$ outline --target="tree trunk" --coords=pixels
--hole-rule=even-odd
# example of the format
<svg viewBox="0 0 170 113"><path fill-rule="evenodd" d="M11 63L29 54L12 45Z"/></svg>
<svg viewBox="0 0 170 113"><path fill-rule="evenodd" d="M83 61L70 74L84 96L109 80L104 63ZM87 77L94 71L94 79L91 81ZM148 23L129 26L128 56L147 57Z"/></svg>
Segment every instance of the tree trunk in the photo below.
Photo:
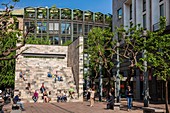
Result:
<svg viewBox="0 0 170 113"><path fill-rule="evenodd" d="M110 84L111 80L110 74L108 74L108 91L107 89L108 93L107 91L107 97L109 97L109 93L111 88L111 82Z"/></svg>
<svg viewBox="0 0 170 113"><path fill-rule="evenodd" d="M168 80L166 80L165 87L165 101L166 113L169 113L168 102Z"/></svg>

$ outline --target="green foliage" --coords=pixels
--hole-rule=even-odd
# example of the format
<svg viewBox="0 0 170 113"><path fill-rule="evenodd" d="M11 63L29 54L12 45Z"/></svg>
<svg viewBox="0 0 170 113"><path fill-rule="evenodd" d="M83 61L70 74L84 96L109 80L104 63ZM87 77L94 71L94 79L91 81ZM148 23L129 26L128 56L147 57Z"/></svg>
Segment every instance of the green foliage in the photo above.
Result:
<svg viewBox="0 0 170 113"><path fill-rule="evenodd" d="M163 34L163 33L165 29L166 23L165 18L161 17L160 20L160 30L156 32L152 32L148 31L147 40L146 46L145 47L147 50L147 58L143 60L145 60L148 61L151 65L152 69L153 67L155 71L154 75L160 76L165 81L169 79L170 73L170 63L169 65L170 59L170 34Z"/></svg>
<svg viewBox="0 0 170 113"><path fill-rule="evenodd" d="M67 46L71 44L72 42L72 40L68 40L63 44L61 45L63 46Z"/></svg>
<svg viewBox="0 0 170 113"><path fill-rule="evenodd" d="M113 33L109 31L111 30L109 29L101 30L103 29L96 27L98 28L94 28L89 32L88 37L87 44L87 48L84 52L88 54L88 59L89 61L88 66L91 71L95 71L96 75L90 75L94 78L98 77L99 70L99 66L108 71L106 72L109 73L103 76L110 77L110 71L113 67L114 65L112 61L112 58L113 54L111 49L113 42L112 43Z"/></svg>
<svg viewBox="0 0 170 113"><path fill-rule="evenodd" d="M49 38L48 37L44 38L38 38L32 37L28 37L26 41L27 44L33 44L46 45L50 45L51 44Z"/></svg>
<svg viewBox="0 0 170 113"><path fill-rule="evenodd" d="M12 11L14 7L15 6L10 3L12 2L10 2L6 4L4 3L0 4L6 8L5 10L1 12L0 21L0 82L0 87L14 87L15 69L15 58L19 55L16 55L16 50L21 48L25 43L24 44L25 40L21 45L22 46L16 46L16 43L20 41L19 40L18 38L21 36L22 32L17 29L16 30L16 25L15 23L19 21L17 19L14 15L13 17L11 11ZM19 0L11 0L14 2L19 2Z"/></svg>
<svg viewBox="0 0 170 113"><path fill-rule="evenodd" d="M0 81L0 86L7 87L14 87L15 72L15 59L11 60L6 60L2 61L1 59L0 64L1 64L0 71L0 79L1 83Z"/></svg>

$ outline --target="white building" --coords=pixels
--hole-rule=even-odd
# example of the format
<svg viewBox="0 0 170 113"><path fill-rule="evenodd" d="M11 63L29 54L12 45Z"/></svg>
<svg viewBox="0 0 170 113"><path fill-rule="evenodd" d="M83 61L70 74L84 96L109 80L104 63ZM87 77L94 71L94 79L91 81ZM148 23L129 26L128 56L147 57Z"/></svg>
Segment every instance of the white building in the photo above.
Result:
<svg viewBox="0 0 170 113"><path fill-rule="evenodd" d="M127 29L131 27L132 25L136 25L140 24L141 26L147 30L155 31L159 29L159 21L161 16L165 16L166 18L166 29L164 33L170 33L170 0L113 0L112 5L113 12L112 27L114 32L115 28L114 30L115 27L120 27L121 25L125 26L125 29ZM150 95L153 100L163 100L164 96L163 87L163 83L160 81L156 81L156 79L154 76L150 81L149 79ZM140 72L137 68L134 73L133 82L134 98L138 100L143 98L142 94L143 88L142 72ZM120 64L120 74L124 76L125 79L128 76L129 72L129 70L127 64L126 66L127 62ZM122 80L121 85L122 87L125 83L124 84ZM152 76L152 72L148 72L150 73L148 74Z"/></svg>
<svg viewBox="0 0 170 113"><path fill-rule="evenodd" d="M154 31L158 30L159 26L158 24L161 16L165 16L167 20L167 26L169 26L170 24L170 0L126 0L123 4L123 10L124 14L123 23L124 26L129 26L130 28L130 23L134 23L132 24L135 25L139 24L144 28L148 30Z"/></svg>

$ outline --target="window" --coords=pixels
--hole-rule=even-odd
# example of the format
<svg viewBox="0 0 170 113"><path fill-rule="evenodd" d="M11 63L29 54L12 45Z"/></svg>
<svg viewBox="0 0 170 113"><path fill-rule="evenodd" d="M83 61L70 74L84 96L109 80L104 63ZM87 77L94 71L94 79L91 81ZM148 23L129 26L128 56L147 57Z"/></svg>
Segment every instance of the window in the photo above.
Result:
<svg viewBox="0 0 170 113"><path fill-rule="evenodd" d="M53 30L53 23L49 23L49 30Z"/></svg>
<svg viewBox="0 0 170 113"><path fill-rule="evenodd" d="M53 33L58 34L59 32L59 23L49 23L49 33Z"/></svg>
<svg viewBox="0 0 170 113"><path fill-rule="evenodd" d="M133 23L131 21L130 23L130 28L134 27L133 26Z"/></svg>
<svg viewBox="0 0 170 113"><path fill-rule="evenodd" d="M146 0L143 0L143 12L146 11Z"/></svg>
<svg viewBox="0 0 170 113"><path fill-rule="evenodd" d="M59 30L59 23L54 23L54 30Z"/></svg>
<svg viewBox="0 0 170 113"><path fill-rule="evenodd" d="M143 17L143 28L146 29L146 14L144 14Z"/></svg>
<svg viewBox="0 0 170 113"><path fill-rule="evenodd" d="M29 29L30 31L28 32L33 33L34 33L34 29L30 29L32 28L36 27L35 26L34 22L25 22L25 24L24 29L26 33ZM38 27L37 26L37 28L38 28Z"/></svg>
<svg viewBox="0 0 170 113"><path fill-rule="evenodd" d="M71 24L69 23L61 23L61 33L64 34L70 34L71 32Z"/></svg>
<svg viewBox="0 0 170 113"><path fill-rule="evenodd" d="M119 10L118 8L117 15L118 19L121 19L122 17L122 8L120 8Z"/></svg>
<svg viewBox="0 0 170 113"><path fill-rule="evenodd" d="M71 24L70 23L66 23L66 34L70 34L71 26Z"/></svg>
<svg viewBox="0 0 170 113"><path fill-rule="evenodd" d="M84 28L84 34L87 35L88 35L88 25L86 25L84 26L85 30Z"/></svg>
<svg viewBox="0 0 170 113"><path fill-rule="evenodd" d="M61 45L65 43L65 37L61 37Z"/></svg>
<svg viewBox="0 0 170 113"><path fill-rule="evenodd" d="M37 33L46 33L47 31L47 23L45 22L37 22Z"/></svg>
<svg viewBox="0 0 170 113"><path fill-rule="evenodd" d="M132 4L130 4L130 21L132 18Z"/></svg>
<svg viewBox="0 0 170 113"><path fill-rule="evenodd" d="M73 24L73 34L77 34L77 24Z"/></svg>
<svg viewBox="0 0 170 113"><path fill-rule="evenodd" d="M78 34L82 34L82 24L78 24Z"/></svg>
<svg viewBox="0 0 170 113"><path fill-rule="evenodd" d="M90 32L93 26L91 25L89 25L89 32Z"/></svg>
<svg viewBox="0 0 170 113"><path fill-rule="evenodd" d="M162 15L162 17L166 16L164 14L164 4L161 4L160 7L160 18Z"/></svg>
<svg viewBox="0 0 170 113"><path fill-rule="evenodd" d="M54 43L55 45L59 45L59 38L60 37L56 36L54 38Z"/></svg>

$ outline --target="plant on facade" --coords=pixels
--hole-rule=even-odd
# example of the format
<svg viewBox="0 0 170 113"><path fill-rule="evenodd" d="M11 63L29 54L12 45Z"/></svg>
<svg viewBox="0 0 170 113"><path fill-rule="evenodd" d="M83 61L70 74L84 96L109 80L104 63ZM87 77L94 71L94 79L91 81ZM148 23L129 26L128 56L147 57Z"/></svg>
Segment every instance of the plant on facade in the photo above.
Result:
<svg viewBox="0 0 170 113"><path fill-rule="evenodd" d="M64 42L65 43L61 45L63 46L67 46L71 44L72 42L72 40L67 40Z"/></svg>
<svg viewBox="0 0 170 113"><path fill-rule="evenodd" d="M37 17L40 19L46 19L47 17L47 9L45 8L38 8L37 11Z"/></svg>
<svg viewBox="0 0 170 113"><path fill-rule="evenodd" d="M59 9L57 9L56 5L53 5L50 9L50 13L49 11L50 17L52 19L59 19Z"/></svg>
<svg viewBox="0 0 170 113"><path fill-rule="evenodd" d="M99 12L95 13L95 22L103 22L103 14Z"/></svg>
<svg viewBox="0 0 170 113"><path fill-rule="evenodd" d="M92 21L93 19L93 13L90 11L85 11L84 15L85 13L85 21Z"/></svg>
<svg viewBox="0 0 170 113"><path fill-rule="evenodd" d="M71 10L67 8L66 9L62 9L61 11L62 19L71 19Z"/></svg>
<svg viewBox="0 0 170 113"><path fill-rule="evenodd" d="M76 9L73 11L74 15L73 15L75 20L82 20L83 16L83 14L81 10L77 9Z"/></svg>
<svg viewBox="0 0 170 113"><path fill-rule="evenodd" d="M35 8L29 7L27 7L24 12L24 17L29 18L35 18Z"/></svg>
<svg viewBox="0 0 170 113"><path fill-rule="evenodd" d="M27 37L26 43L29 44L33 44L46 45L50 45L51 43L49 39L49 37L42 38L30 37L28 39Z"/></svg>
<svg viewBox="0 0 170 113"><path fill-rule="evenodd" d="M89 32L87 42L87 48L84 52L88 54L89 62L89 69L93 70L90 72L96 72L94 73L96 74L91 76L95 79L99 77L99 72L103 70L103 76L106 78L108 78L108 92L110 89L110 85L112 74L111 70L112 70L114 66L112 61L113 53L112 54L111 50L113 43L112 38L114 33L110 32L110 29L101 30L103 29L96 27L98 28L94 28ZM101 66L102 70L100 68Z"/></svg>
<svg viewBox="0 0 170 113"><path fill-rule="evenodd" d="M22 40L19 40L19 37L20 39L22 33L21 32L20 30L16 29L15 23L19 21L17 19L14 15L13 17L11 11L13 10L15 3L19 1L20 0L13 0L14 4L14 5L9 4L11 3L3 4L1 5L5 6L5 10L0 13L0 49L0 85L4 87L9 86L14 86L14 80L15 64L15 60L24 50L20 53L16 54L16 50L20 49L22 47L26 44L26 39L29 32L29 30L34 29L32 28L28 28L30 29L22 36ZM20 42L20 44L18 45L15 44L18 42Z"/></svg>

